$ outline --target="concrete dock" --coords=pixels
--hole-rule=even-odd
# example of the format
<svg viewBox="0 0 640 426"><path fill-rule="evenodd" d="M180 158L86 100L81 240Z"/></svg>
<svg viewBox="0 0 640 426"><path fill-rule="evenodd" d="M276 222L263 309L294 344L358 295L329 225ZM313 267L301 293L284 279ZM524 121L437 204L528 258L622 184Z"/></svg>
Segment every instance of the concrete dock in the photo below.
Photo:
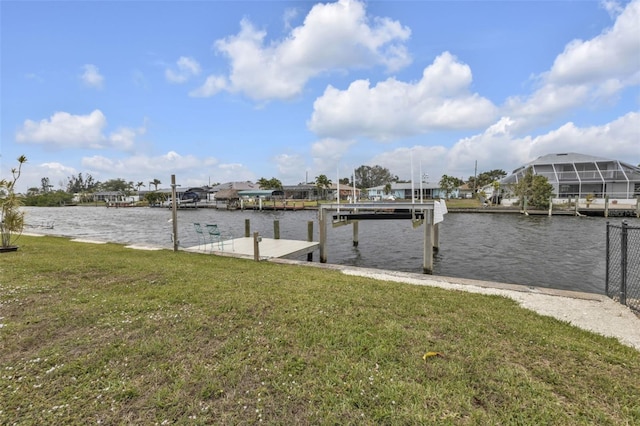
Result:
<svg viewBox="0 0 640 426"><path fill-rule="evenodd" d="M262 237L259 243L259 256L261 260L276 258L293 258L311 253L319 248L319 243L296 240L275 239ZM185 251L216 254L217 255L255 259L254 237L244 237L225 240L223 246L214 243L212 248L211 243L189 247L184 249Z"/></svg>

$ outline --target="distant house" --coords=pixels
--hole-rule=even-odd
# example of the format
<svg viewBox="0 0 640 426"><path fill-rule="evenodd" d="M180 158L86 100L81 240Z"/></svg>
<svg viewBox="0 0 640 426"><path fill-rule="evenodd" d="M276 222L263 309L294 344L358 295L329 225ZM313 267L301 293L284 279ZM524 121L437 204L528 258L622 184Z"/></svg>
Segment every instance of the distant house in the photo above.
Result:
<svg viewBox="0 0 640 426"><path fill-rule="evenodd" d="M607 196L611 198L630 199L640 195L640 168L620 161L576 153L559 153L542 156L514 170L511 174L500 181L501 187L507 189L521 180L529 169L536 175L545 176L553 186L556 198L566 198L575 197L584 198L588 195L592 195L597 198Z"/></svg>
<svg viewBox="0 0 640 426"><path fill-rule="evenodd" d="M100 191L93 194L94 202L98 201L107 202L122 202L127 198L126 194L122 191Z"/></svg>
<svg viewBox="0 0 640 426"><path fill-rule="evenodd" d="M391 183L391 189L389 194L385 194L385 184L367 189L368 197L373 200L380 200L390 196L396 199L412 200L412 190L413 192L413 199L420 200L421 188L422 190L422 199L437 199L446 197L445 191L441 189L439 183L431 182L423 182L421 187L420 182L409 183L411 182L403 182L401 183ZM449 194L449 198L458 198L459 194L459 190L457 187L453 192Z"/></svg>
<svg viewBox="0 0 640 426"><path fill-rule="evenodd" d="M322 194L318 187L314 184L310 183L302 183L297 185L283 185L284 197L288 199L303 200L316 200L320 198Z"/></svg>

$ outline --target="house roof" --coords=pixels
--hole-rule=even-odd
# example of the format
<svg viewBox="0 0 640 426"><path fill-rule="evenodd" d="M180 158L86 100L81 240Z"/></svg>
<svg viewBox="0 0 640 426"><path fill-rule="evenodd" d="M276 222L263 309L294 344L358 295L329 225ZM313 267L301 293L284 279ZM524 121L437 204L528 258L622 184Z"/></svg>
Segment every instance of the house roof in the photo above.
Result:
<svg viewBox="0 0 640 426"><path fill-rule="evenodd" d="M551 154L543 155L528 163L515 169L512 173L515 173L530 166L556 164L580 163L611 162L617 163L619 161L607 158L588 155L577 153L553 153ZM638 167L622 162L620 164L631 169L638 169Z"/></svg>
<svg viewBox="0 0 640 426"><path fill-rule="evenodd" d="M228 182L224 183L214 186L210 189L210 192L218 192L222 190L227 190L231 189L239 191L242 190L256 190L260 189L258 184L248 181L237 181L233 182Z"/></svg>
<svg viewBox="0 0 640 426"><path fill-rule="evenodd" d="M412 182L402 182L400 183L396 182L391 184L391 190L411 190L412 186ZM440 187L439 183L431 182L422 182L422 189L439 189ZM367 188L369 190L384 190L386 185L380 185L375 187ZM413 182L413 188L419 190L420 188L420 182Z"/></svg>
<svg viewBox="0 0 640 426"><path fill-rule="evenodd" d="M238 194L238 191L234 189L223 189L218 191L217 190L215 197L216 200L236 200L240 198Z"/></svg>

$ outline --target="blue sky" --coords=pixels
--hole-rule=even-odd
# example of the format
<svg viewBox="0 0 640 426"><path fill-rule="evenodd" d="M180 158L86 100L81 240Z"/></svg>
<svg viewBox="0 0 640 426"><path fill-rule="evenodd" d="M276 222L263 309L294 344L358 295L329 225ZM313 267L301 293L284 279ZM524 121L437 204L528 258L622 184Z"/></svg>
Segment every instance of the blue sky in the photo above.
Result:
<svg viewBox="0 0 640 426"><path fill-rule="evenodd" d="M336 2L280 1L62 1L56 2L0 1L1 70L0 105L1 142L0 177L7 178L19 154L29 157L17 189L39 187L44 176L57 188L65 187L68 177L82 173L100 181L116 178L145 183L158 178L167 187L172 173L182 186L276 177L286 184L296 184L325 173L329 178L346 177L359 165L382 165L403 179L419 178L419 169L435 182L444 174L466 179L473 174L476 161L479 172L499 168L509 171L541 155L557 152L578 152L640 164L640 1L340 1Z"/></svg>

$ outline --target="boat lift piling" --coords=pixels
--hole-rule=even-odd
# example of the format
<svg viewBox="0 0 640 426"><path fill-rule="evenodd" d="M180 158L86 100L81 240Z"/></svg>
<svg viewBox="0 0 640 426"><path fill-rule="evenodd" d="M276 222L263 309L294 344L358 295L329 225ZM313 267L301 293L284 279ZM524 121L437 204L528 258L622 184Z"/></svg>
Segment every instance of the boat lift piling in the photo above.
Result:
<svg viewBox="0 0 640 426"><path fill-rule="evenodd" d="M420 203L395 203L391 204L379 203L324 204L319 207L319 235L320 263L327 263L327 222L331 211L331 222L333 227L343 226L351 224L353 228L353 246L357 247L359 243L358 226L360 220L390 220L411 219L414 228L424 225L423 260L423 273L428 274L433 274L433 254L439 250L439 232L438 225L443 219L443 215L447 212L445 202L431 201Z"/></svg>

